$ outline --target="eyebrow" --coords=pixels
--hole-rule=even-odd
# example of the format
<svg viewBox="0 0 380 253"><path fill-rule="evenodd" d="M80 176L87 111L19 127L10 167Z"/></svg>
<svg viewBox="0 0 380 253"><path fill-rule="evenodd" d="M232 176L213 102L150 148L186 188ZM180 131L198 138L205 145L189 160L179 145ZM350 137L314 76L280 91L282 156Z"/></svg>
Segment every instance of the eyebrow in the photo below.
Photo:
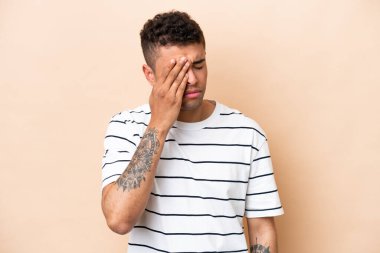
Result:
<svg viewBox="0 0 380 253"><path fill-rule="evenodd" d="M205 58L198 60L193 62L192 64L194 64L192 65L196 64L194 65L199 64L205 61Z"/></svg>

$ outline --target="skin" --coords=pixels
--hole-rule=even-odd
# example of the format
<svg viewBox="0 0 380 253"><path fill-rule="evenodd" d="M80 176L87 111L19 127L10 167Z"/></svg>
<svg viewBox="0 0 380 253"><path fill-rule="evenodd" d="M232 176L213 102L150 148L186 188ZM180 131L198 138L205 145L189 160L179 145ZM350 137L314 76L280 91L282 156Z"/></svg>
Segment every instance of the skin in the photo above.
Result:
<svg viewBox="0 0 380 253"><path fill-rule="evenodd" d="M172 59L179 59L184 56L188 60L190 65L187 72L188 76L185 93L193 91L199 91L201 95L197 98L187 98L186 96L182 97L181 107L178 115L177 120L187 122L195 122L200 121L210 116L214 109L214 105L203 99L205 94L207 82L207 74L206 53L202 44L192 44L184 46L171 46L159 47L157 51L157 56L155 68L155 71L146 64L143 65L143 71L148 82L152 85L153 89L160 80L159 77L163 75L166 70L164 66Z"/></svg>
<svg viewBox="0 0 380 253"><path fill-rule="evenodd" d="M119 234L125 234L131 231L146 207L152 188L157 167L165 142L166 137L171 127L176 120L187 122L197 122L205 119L210 116L215 107L214 103L204 99L207 81L206 53L202 44L191 44L184 46L176 46L158 47L155 70L145 64L142 67L145 76L152 88L149 100L151 111L151 119L141 140L128 166L117 181L104 187L102 194L102 209L108 225L111 230ZM277 253L276 232L273 217L261 218L247 219L251 246L250 252L259 253ZM197 96L193 97L186 94L198 91Z"/></svg>
<svg viewBox="0 0 380 253"><path fill-rule="evenodd" d="M247 219L248 225L249 236L250 244L250 253L278 253L276 231L274 219L273 217L263 217L261 218L251 218Z"/></svg>
<svg viewBox="0 0 380 253"><path fill-rule="evenodd" d="M143 71L148 81L152 86L152 91L149 100L151 111L151 119L141 140L128 166L117 181L104 187L102 194L102 209L110 229L119 234L126 234L131 230L145 209L151 192L157 167L164 145L166 137L175 120L190 122L200 121L208 117L213 112L215 104L202 100L206 90L207 70L204 47L199 43L181 47L175 46L159 48L154 72L148 65L143 65ZM197 96L192 98L185 94L195 91L199 92Z"/></svg>

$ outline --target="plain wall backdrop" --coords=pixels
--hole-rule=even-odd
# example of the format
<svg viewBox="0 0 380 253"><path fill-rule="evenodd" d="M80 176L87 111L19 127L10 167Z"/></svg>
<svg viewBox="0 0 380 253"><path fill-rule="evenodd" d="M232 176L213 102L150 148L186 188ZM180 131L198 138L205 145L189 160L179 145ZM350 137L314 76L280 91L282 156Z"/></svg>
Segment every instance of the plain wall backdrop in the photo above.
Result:
<svg viewBox="0 0 380 253"><path fill-rule="evenodd" d="M358 252L377 253L380 247L380 200L379 196L380 132L379 94L380 90L380 2L376 0L246 1L132 1L110 0L52 1L38 0L22 1L0 0L0 140L0 253L49 252L61 253L68 252L126 252L127 236L116 235L107 228L100 207L100 181L103 140L108 122L115 113L148 102L150 87L142 73L141 67L144 62L140 47L139 32L145 21L160 12L175 9L188 12L202 27L206 38L209 75L207 97L237 108L260 123L268 135L280 195L286 214L276 219L280 253Z"/></svg>

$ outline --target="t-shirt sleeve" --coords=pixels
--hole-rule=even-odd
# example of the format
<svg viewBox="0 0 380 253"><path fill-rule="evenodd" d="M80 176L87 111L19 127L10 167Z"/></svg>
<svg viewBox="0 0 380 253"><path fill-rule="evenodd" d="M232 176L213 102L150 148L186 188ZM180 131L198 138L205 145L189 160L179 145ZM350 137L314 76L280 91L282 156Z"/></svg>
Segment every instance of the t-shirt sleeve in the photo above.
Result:
<svg viewBox="0 0 380 253"><path fill-rule="evenodd" d="M267 139L256 152L254 149L252 159L246 197L246 201L245 214L247 218L266 217L282 215L284 212L280 200L277 187L274 176L272 164Z"/></svg>
<svg viewBox="0 0 380 253"><path fill-rule="evenodd" d="M117 180L127 167L130 162L140 140L139 128L134 124L128 112L123 112L112 117L108 125L104 141L104 151L102 161L102 188L111 183Z"/></svg>

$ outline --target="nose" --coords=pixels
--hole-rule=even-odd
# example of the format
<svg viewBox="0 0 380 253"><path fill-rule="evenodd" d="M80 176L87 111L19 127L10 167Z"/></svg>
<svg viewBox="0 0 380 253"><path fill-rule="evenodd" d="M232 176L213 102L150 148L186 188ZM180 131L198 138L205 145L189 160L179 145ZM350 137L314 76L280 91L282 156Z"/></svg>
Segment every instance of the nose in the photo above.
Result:
<svg viewBox="0 0 380 253"><path fill-rule="evenodd" d="M195 75L193 70L191 69L193 68L189 68L188 73L189 77L188 80L188 84L192 85L196 84L198 80L197 81L196 75Z"/></svg>

